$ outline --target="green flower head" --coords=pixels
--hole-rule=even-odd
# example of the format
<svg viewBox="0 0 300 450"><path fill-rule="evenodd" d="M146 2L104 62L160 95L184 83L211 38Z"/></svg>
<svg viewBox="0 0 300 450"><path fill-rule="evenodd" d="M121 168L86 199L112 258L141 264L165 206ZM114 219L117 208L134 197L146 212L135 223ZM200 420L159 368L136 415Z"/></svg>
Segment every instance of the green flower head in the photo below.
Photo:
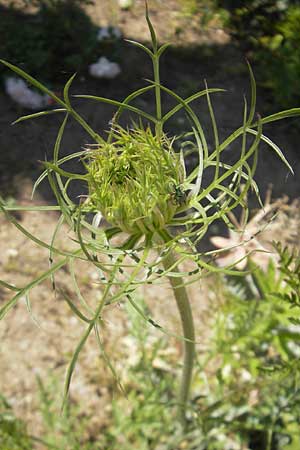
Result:
<svg viewBox="0 0 300 450"><path fill-rule="evenodd" d="M180 205L174 193L182 181L184 172L179 155L172 149L172 142L164 134L159 137L153 134L150 128L135 128L128 130L119 127L114 130L114 142L105 142L89 152L86 167L88 172L89 202L93 209L101 212L104 218L111 224L130 234L140 233L145 234L151 233L164 228L173 217Z"/></svg>

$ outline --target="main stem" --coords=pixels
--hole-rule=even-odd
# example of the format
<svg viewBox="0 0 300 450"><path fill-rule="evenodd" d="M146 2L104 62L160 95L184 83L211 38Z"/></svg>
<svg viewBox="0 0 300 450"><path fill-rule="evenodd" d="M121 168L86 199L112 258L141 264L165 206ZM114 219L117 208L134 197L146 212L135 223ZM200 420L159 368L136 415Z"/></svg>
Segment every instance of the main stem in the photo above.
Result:
<svg viewBox="0 0 300 450"><path fill-rule="evenodd" d="M162 125L161 121L162 117L161 96L160 82L159 63L159 56L157 56L157 49L152 59L154 76L155 85L155 89L156 111L156 117L158 121L156 124L156 134L157 136L161 136L162 132Z"/></svg>
<svg viewBox="0 0 300 450"><path fill-rule="evenodd" d="M192 377L193 368L195 353L195 333L193 317L191 308L187 292L185 286L184 286L182 277L171 277L170 275L169 280L172 287L179 312L184 336L184 357L183 370L179 394L179 414L181 423L185 428L186 424L186 410ZM173 252L171 250L162 262L166 271L176 264L176 258ZM171 270L174 272L181 273L177 268Z"/></svg>

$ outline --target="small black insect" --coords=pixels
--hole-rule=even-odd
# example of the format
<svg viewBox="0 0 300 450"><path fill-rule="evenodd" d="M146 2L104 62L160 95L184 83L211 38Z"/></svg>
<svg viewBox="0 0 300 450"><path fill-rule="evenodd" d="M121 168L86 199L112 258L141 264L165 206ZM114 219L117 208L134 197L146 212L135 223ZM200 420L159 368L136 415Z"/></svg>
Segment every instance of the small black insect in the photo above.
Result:
<svg viewBox="0 0 300 450"><path fill-rule="evenodd" d="M171 195L174 202L176 204L180 206L184 205L186 203L187 197L187 193L182 189L183 188L179 185L176 186L174 183Z"/></svg>

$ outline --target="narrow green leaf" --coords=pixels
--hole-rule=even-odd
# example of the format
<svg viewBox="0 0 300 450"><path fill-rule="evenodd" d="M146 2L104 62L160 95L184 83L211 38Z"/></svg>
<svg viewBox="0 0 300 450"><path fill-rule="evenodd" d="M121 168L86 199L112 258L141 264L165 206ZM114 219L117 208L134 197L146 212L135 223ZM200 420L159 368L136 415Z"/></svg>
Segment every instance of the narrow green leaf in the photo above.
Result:
<svg viewBox="0 0 300 450"><path fill-rule="evenodd" d="M132 282L135 280L139 272L144 266L146 259L148 256L150 249L150 247L146 246L140 259L136 266L130 274L130 276L121 284L121 288L116 294L112 295L110 299L109 304L113 304L126 295L128 290L130 290ZM115 264L115 271L119 271L120 264L117 261ZM137 287L141 283L137 283Z"/></svg>
<svg viewBox="0 0 300 450"><path fill-rule="evenodd" d="M42 329L41 325L33 314L30 299L29 294L28 292L25 296L25 298L27 310L31 319L34 323L39 329Z"/></svg>
<svg viewBox="0 0 300 450"><path fill-rule="evenodd" d="M56 198L61 211L64 216L64 217L70 228L73 228L72 213L73 215L74 209L69 206L66 202L63 197L60 193L58 189L54 179L51 172L49 170L48 173L48 180L51 188Z"/></svg>
<svg viewBox="0 0 300 450"><path fill-rule="evenodd" d="M61 109L55 109L43 111L35 113L20 117L12 123L14 125L21 122L30 119L34 119L43 116L58 113L64 112L68 111L64 108L59 108Z"/></svg>
<svg viewBox="0 0 300 450"><path fill-rule="evenodd" d="M3 60L0 60L0 64L1 63L8 67L23 78L25 79L34 86L51 97L57 103L61 105L68 110L75 119L87 132L96 142L104 142L100 135L93 130L88 124L71 106L71 105L66 103L57 96L45 86L32 77L21 69ZM69 87L68 83L71 83L73 78L71 78L67 84L67 92Z"/></svg>
<svg viewBox="0 0 300 450"><path fill-rule="evenodd" d="M112 120L112 124L110 133L108 139L108 143L111 142L112 136L113 138L114 129L114 125L118 123L119 118L121 115L124 109L124 105L129 103L137 97L148 91L155 88L152 84L151 86L147 86L136 91L135 91L129 95L123 100L122 104L117 111L114 116Z"/></svg>
<svg viewBox="0 0 300 450"><path fill-rule="evenodd" d="M164 328L149 316L146 315L143 311L133 299L131 296L127 298L132 307L136 312L138 314L142 317L142 319L153 327L159 330L166 335L170 337L174 337L180 341L182 341L191 342L196 344L197 342L184 337L184 336L173 333Z"/></svg>
<svg viewBox="0 0 300 450"><path fill-rule="evenodd" d="M204 157L202 144L199 136L194 127L193 129L194 133L197 144L199 161L198 164L198 169L197 178L194 186L191 190L191 196L197 196L199 192L201 187L202 181L203 172L204 164Z"/></svg>
<svg viewBox="0 0 300 450"><path fill-rule="evenodd" d="M184 104L180 103L179 103L163 116L162 121L163 123L170 119L172 116L183 108L184 108ZM204 91L200 91L185 99L184 98L184 103L187 104L203 96L207 95L207 90L202 90ZM208 93L222 92L226 92L226 90L217 88L210 88L209 90L208 88Z"/></svg>
<svg viewBox="0 0 300 450"><path fill-rule="evenodd" d="M55 172L62 176L67 178L74 179L87 180L87 176L69 172L62 169L58 166L57 165L50 162L45 161L41 163L49 169L50 169Z"/></svg>
<svg viewBox="0 0 300 450"><path fill-rule="evenodd" d="M287 160L284 155L281 149L270 139L265 135L263 133L261 136L261 140L263 141L271 147L276 153L283 162L288 168L293 175L294 173L293 169L292 167ZM257 133L258 132L250 128L247 128L247 132L251 134L256 135Z"/></svg>
<svg viewBox="0 0 300 450"><path fill-rule="evenodd" d="M34 78L21 69L14 65L8 62L1 59L0 58L0 63L1 63L25 79L31 84L43 92L51 97L56 102L66 108L66 104L58 97L51 91L49 89Z"/></svg>
<svg viewBox="0 0 300 450"><path fill-rule="evenodd" d="M155 31L150 19L149 14L148 5L146 0L145 4L146 8L146 19L148 26L150 32L153 49L153 52L156 53L158 45L157 44L157 39Z"/></svg>
<svg viewBox="0 0 300 450"><path fill-rule="evenodd" d="M57 165L59 152L60 147L62 138L65 128L69 115L68 113L67 113L59 129L56 140L54 148L53 157L54 164Z"/></svg>
<svg viewBox="0 0 300 450"><path fill-rule="evenodd" d="M53 262L53 253L52 248L54 248L55 240L60 229L65 219L63 214L61 214L59 219L55 227L51 240L50 246L49 257L50 267L52 266ZM55 288L55 282L54 275L51 275L51 280L54 290Z"/></svg>
<svg viewBox="0 0 300 450"><path fill-rule="evenodd" d="M103 344L102 343L97 323L96 325L95 323L94 328L96 338L100 351L101 355L109 368L121 392L126 396L126 391L121 382L120 377L119 377L115 368L111 361L111 360L106 352Z"/></svg>
<svg viewBox="0 0 300 450"><path fill-rule="evenodd" d="M20 291L20 288L17 288L17 287L6 282L2 280L0 280L0 285L8 289L13 291L18 292Z"/></svg>
<svg viewBox="0 0 300 450"><path fill-rule="evenodd" d="M247 126L249 126L251 124L255 114L256 102L256 84L253 72L249 62L247 61L248 68L250 76L251 88L251 100L250 107L249 116L247 120Z"/></svg>
<svg viewBox="0 0 300 450"><path fill-rule="evenodd" d="M89 323L92 321L86 317L75 305L74 303L66 293L61 289L60 288L59 293L62 295L72 311L73 311L73 313L83 321L87 323Z"/></svg>
<svg viewBox="0 0 300 450"><path fill-rule="evenodd" d="M46 271L41 275L21 289L20 289L18 293L1 308L0 309L0 321L17 302L22 296L26 296L29 291L43 281L48 278L49 278L50 275L58 270L62 267L67 264L68 260L68 258L66 258L54 265L47 271Z"/></svg>
<svg viewBox="0 0 300 450"><path fill-rule="evenodd" d="M77 152L67 156L58 160L56 164L59 165L76 158L85 155L87 152L87 150L82 150L84 151ZM31 196L32 199L33 197L35 192L40 183L46 178L47 178L48 173L48 169L46 169L38 178L35 182L33 188Z"/></svg>
<svg viewBox="0 0 300 450"><path fill-rule="evenodd" d="M295 117L300 116L300 108L293 108L291 109L282 111L268 116L261 119L262 124L270 123L276 121L284 119L291 117ZM250 125L252 126L256 126L256 122L255 124Z"/></svg>
<svg viewBox="0 0 300 450"><path fill-rule="evenodd" d="M164 44L158 49L157 53L157 57L159 58L171 44L170 43L166 43Z"/></svg>
<svg viewBox="0 0 300 450"><path fill-rule="evenodd" d="M204 133L201 125L195 113L185 100L181 98L181 97L171 90L164 86L160 84L159 85L151 80L147 80L147 81L156 86L158 85L161 89L177 100L178 104L179 102L185 110L187 114L190 118L191 120L194 124L201 139L204 152L204 158L208 158L208 148Z"/></svg>
<svg viewBox="0 0 300 450"><path fill-rule="evenodd" d="M72 257L76 257L80 259L82 259L79 255L81 252L81 250L77 250L73 252L69 252L60 250L54 247L39 239L26 230L20 223L18 223L16 219L6 211L3 205L0 200L0 209L6 216L9 221L22 233L28 238L40 246L45 248L49 250L51 249L54 253L63 256Z"/></svg>
<svg viewBox="0 0 300 450"><path fill-rule="evenodd" d="M69 90L72 83L74 79L77 74L75 72L70 78L65 85L63 93L64 97L64 99L66 103L70 109L72 108L70 103L69 96Z"/></svg>
<svg viewBox="0 0 300 450"><path fill-rule="evenodd" d="M75 271L74 264L74 259L70 259L69 265L70 273L74 288L76 294L79 301L89 314L93 314L93 311L87 303L81 293L78 285Z"/></svg>
<svg viewBox="0 0 300 450"><path fill-rule="evenodd" d="M9 206L5 205L5 210L8 211L26 211L30 212L37 211L43 212L44 211L57 211L61 208L58 206L45 205L37 206L27 206L19 205Z"/></svg>
<svg viewBox="0 0 300 450"><path fill-rule="evenodd" d="M104 272L107 273L112 272L106 267L107 266L100 263L89 253L88 249L88 245L84 242L81 231L81 225L82 227L81 220L81 209L79 208L78 212L78 216L76 222L76 233L78 238L78 242L81 248L81 249L86 256L87 260L89 261L95 266Z"/></svg>
<svg viewBox="0 0 300 450"><path fill-rule="evenodd" d="M216 166L214 178L215 180L218 178L219 172L219 163L220 159L219 144L219 139L218 130L215 118L213 107L211 101L207 84L206 79L205 81L206 93L208 106L212 124L215 143L216 157Z"/></svg>
<svg viewBox="0 0 300 450"><path fill-rule="evenodd" d="M66 405L67 400L69 392L71 380L79 355L87 340L95 324L91 323L83 334L74 352L71 360L68 366L65 381L63 398L62 405L62 411L63 411Z"/></svg>
<svg viewBox="0 0 300 450"><path fill-rule="evenodd" d="M75 95L74 97L90 99L91 100L110 104L115 106L124 107L124 108L137 114L140 116L144 117L153 122L156 123L158 122L156 118L140 109L124 103L119 101L114 100L103 97L99 97L90 95Z"/></svg>
<svg viewBox="0 0 300 450"><path fill-rule="evenodd" d="M141 49L147 53L151 58L152 59L154 55L153 55L152 51L142 44L136 41L128 39L125 39L125 41Z"/></svg>

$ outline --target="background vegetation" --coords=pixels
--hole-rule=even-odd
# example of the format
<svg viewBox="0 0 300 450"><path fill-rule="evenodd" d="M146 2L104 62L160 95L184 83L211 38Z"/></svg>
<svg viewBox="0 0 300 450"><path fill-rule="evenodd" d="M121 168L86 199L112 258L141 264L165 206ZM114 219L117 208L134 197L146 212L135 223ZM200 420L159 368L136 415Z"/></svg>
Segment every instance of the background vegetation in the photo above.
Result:
<svg viewBox="0 0 300 450"><path fill-rule="evenodd" d="M98 27L94 24L92 18L84 11L84 6L93 3L88 0L23 0L25 11L18 4L18 8L12 3L0 6L1 19L0 23L1 49L1 58L18 65L34 76L40 75L44 81L50 83L58 79L64 79L66 74L85 71L88 65L100 56L108 53L112 54L114 50L114 39L102 44L97 40ZM3 66L0 70L0 74L4 72Z"/></svg>

